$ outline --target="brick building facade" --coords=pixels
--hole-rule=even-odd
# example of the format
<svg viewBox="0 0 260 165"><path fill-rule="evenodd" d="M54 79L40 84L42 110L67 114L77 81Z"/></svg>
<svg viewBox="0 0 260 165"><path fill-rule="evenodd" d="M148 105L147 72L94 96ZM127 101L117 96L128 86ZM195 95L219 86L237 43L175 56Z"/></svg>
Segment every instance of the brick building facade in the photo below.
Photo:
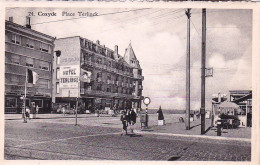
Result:
<svg viewBox="0 0 260 165"><path fill-rule="evenodd" d="M35 72L39 75L39 79L35 85L31 84L27 84L27 93L26 106L30 105L31 102L35 102L35 104L39 106L39 112L50 112L51 108L52 80L52 68L53 52L54 42L55 38L45 34L32 30L30 24L26 24L26 26L22 26L14 23L11 16L8 21L5 21L5 113L14 113L21 112L21 108L22 102L21 98L24 94L25 88L25 81L27 68Z"/></svg>

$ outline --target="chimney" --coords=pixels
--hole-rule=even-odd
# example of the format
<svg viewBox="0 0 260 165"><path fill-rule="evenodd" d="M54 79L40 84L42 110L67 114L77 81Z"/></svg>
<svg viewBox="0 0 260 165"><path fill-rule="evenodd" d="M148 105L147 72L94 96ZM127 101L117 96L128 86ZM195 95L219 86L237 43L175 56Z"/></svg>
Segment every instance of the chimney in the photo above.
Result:
<svg viewBox="0 0 260 165"><path fill-rule="evenodd" d="M9 17L9 21L12 22L13 22L13 17Z"/></svg>
<svg viewBox="0 0 260 165"><path fill-rule="evenodd" d="M96 42L97 45L100 45L100 41L98 39Z"/></svg>
<svg viewBox="0 0 260 165"><path fill-rule="evenodd" d="M115 54L118 55L118 45L115 45Z"/></svg>
<svg viewBox="0 0 260 165"><path fill-rule="evenodd" d="M26 16L26 27L30 29L31 29L30 18L31 17Z"/></svg>

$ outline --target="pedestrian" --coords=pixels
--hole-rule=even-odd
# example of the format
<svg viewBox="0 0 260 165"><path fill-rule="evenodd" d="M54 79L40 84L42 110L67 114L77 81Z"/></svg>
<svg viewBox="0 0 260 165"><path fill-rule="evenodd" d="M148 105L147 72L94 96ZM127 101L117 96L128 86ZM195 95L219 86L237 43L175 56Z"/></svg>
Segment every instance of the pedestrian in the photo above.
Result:
<svg viewBox="0 0 260 165"><path fill-rule="evenodd" d="M126 111L126 118L129 125L131 124L130 121L130 110L126 108L125 107Z"/></svg>
<svg viewBox="0 0 260 165"><path fill-rule="evenodd" d="M62 105L62 111L64 117L66 112L66 107L65 109L66 105L64 105L63 107Z"/></svg>
<svg viewBox="0 0 260 165"><path fill-rule="evenodd" d="M38 115L39 111L39 106L37 104L36 108L36 112Z"/></svg>
<svg viewBox="0 0 260 165"><path fill-rule="evenodd" d="M134 124L135 126L137 114L135 113L134 109L131 109L130 114L130 129L132 134L134 130Z"/></svg>
<svg viewBox="0 0 260 165"><path fill-rule="evenodd" d="M73 105L73 115L77 114L76 113L76 107L77 106Z"/></svg>
<svg viewBox="0 0 260 165"><path fill-rule="evenodd" d="M30 119L30 107L26 106L25 117L29 119Z"/></svg>
<svg viewBox="0 0 260 165"><path fill-rule="evenodd" d="M121 137L124 133L124 131L126 136L127 134L127 129L128 123L126 113L126 111L122 111L122 113L120 119L122 122L123 129L122 130Z"/></svg>

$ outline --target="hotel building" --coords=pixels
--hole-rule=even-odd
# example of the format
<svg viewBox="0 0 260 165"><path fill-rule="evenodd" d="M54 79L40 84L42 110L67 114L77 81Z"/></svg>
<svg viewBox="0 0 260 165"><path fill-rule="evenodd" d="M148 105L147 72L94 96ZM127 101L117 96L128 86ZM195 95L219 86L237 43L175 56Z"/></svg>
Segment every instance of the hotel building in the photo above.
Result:
<svg viewBox="0 0 260 165"><path fill-rule="evenodd" d="M93 109L102 109L116 107L118 109L123 109L124 107L140 109L141 107L141 101L143 98L142 93L143 87L141 82L145 79L142 75L142 70L130 43L123 56L118 54L118 46L115 46L114 50L110 49L103 45L101 45L99 41L94 42L82 37L77 36L73 37L55 39L55 52L53 66L54 71L53 76L53 94L52 103L68 103L71 109L76 103L76 98L80 98L79 103L80 107L85 110L87 109L93 111Z"/></svg>

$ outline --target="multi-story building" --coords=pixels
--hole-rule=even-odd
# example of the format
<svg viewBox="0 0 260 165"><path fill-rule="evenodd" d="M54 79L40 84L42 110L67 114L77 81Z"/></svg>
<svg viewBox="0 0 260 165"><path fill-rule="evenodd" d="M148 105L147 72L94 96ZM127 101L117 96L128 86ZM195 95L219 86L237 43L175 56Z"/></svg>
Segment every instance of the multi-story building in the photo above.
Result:
<svg viewBox="0 0 260 165"><path fill-rule="evenodd" d="M14 23L11 16L8 21L5 21L5 112L9 113L14 112L21 112L21 106L23 102L21 97L25 95L25 83L27 68L35 72L39 75L39 79L35 85L31 84L27 84L27 89L26 106L29 106L31 102L35 102L36 106L37 104L40 112L50 112L51 108L52 80L52 68L53 52L54 42L55 38L50 36L31 29L29 17L27 17L27 24L24 26Z"/></svg>
<svg viewBox="0 0 260 165"><path fill-rule="evenodd" d="M103 45L98 41L95 43L87 39L77 36L73 37L63 38L55 40L55 53L53 65L54 70L53 83L53 103L69 103L70 107L74 106L76 102L76 98L80 97L80 106L84 109L93 110L93 107L100 109L107 107L111 108L115 106L118 109L122 109L125 107L141 108L142 92L143 87L142 84L143 79L142 70L131 45L126 49L124 57L118 54L118 46L115 46L115 50L111 50ZM86 79L82 81L84 75Z"/></svg>
<svg viewBox="0 0 260 165"><path fill-rule="evenodd" d="M238 112L238 116L241 121L241 126L247 126L251 127L252 123L252 90L230 90L230 101L235 103L240 107L240 111Z"/></svg>

